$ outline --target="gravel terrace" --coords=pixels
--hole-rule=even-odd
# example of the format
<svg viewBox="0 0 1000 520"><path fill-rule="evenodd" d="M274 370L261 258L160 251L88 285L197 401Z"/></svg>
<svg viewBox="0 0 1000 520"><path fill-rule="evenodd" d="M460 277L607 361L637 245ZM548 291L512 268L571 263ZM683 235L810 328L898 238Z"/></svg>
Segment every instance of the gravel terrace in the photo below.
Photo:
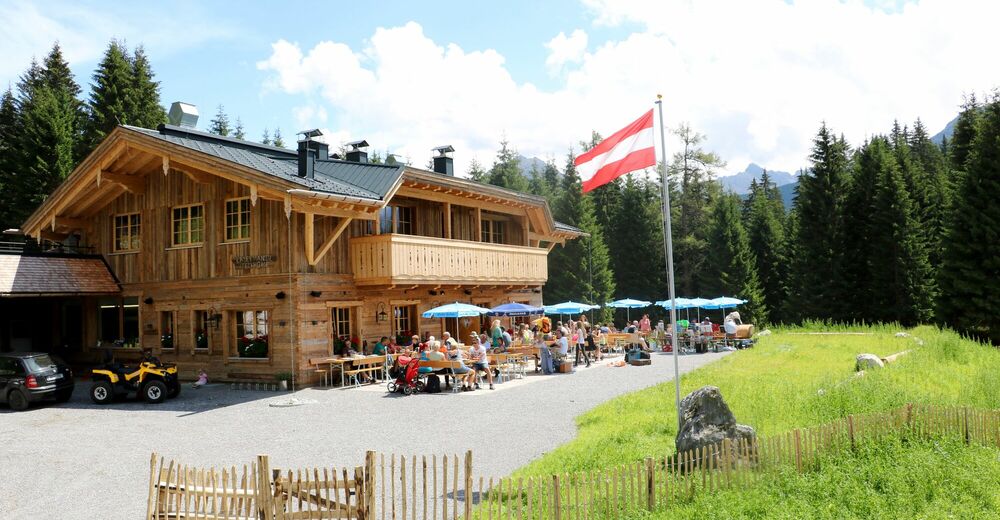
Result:
<svg viewBox="0 0 1000 520"><path fill-rule="evenodd" d="M187 464L218 467L250 463L256 454L269 454L272 467L290 468L323 466L350 467L362 464L365 450L410 454L461 453L472 448L476 475L503 476L575 436L575 416L610 398L672 379L673 363L668 354L655 354L651 366L615 368L600 363L571 375L535 376L498 385L497 389L455 394L447 392L406 397L386 394L384 384L356 389L307 389L290 394L232 390L226 385L215 385L196 391L186 386L180 397L157 406L131 401L100 407L89 403L89 382L79 382L72 401L64 405L43 405L18 414L0 406L0 518L12 520L44 516L64 519L141 518L145 510L150 455L151 451ZM727 354L681 355L680 370L687 373ZM269 407L267 403L292 396L316 403L286 408ZM495 439L507 439L502 450L490 449Z"/></svg>

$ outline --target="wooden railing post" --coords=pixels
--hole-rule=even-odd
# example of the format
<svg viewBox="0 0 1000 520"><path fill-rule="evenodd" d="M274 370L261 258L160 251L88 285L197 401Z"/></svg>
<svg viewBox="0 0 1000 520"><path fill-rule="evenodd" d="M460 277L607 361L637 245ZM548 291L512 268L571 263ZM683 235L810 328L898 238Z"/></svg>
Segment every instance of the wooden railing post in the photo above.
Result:
<svg viewBox="0 0 1000 520"><path fill-rule="evenodd" d="M795 452L797 472L802 473L802 461L801 438L801 433L799 429L795 429L794 432Z"/></svg>
<svg viewBox="0 0 1000 520"><path fill-rule="evenodd" d="M553 514L552 518L556 520L561 520L561 511L560 488L560 483L558 474L552 475L553 481Z"/></svg>
<svg viewBox="0 0 1000 520"><path fill-rule="evenodd" d="M157 456L155 452L151 453L150 468L149 491L147 499L147 511L146 516L147 520L152 520L154 513L154 501L158 501L154 497L159 496L159 491L160 471L158 471L156 462Z"/></svg>
<svg viewBox="0 0 1000 520"><path fill-rule="evenodd" d="M376 467L375 463L376 457L376 453L371 450L366 451L364 476L365 486L365 495L366 499L365 508L366 513L370 518L374 518L375 504L375 475Z"/></svg>
<svg viewBox="0 0 1000 520"><path fill-rule="evenodd" d="M968 412L968 408L963 406L963 422L964 436L965 444L970 444L970 438Z"/></svg>
<svg viewBox="0 0 1000 520"><path fill-rule="evenodd" d="M257 455L257 465L256 486L254 499L258 512L258 518L269 520L275 518L276 514L274 506L274 498L272 494L272 474L269 463L269 459L267 455Z"/></svg>
<svg viewBox="0 0 1000 520"><path fill-rule="evenodd" d="M358 520L365 520L368 518L367 513L367 508L368 500L366 496L365 467L361 466L357 466L354 470L354 487L356 495L356 512Z"/></svg>
<svg viewBox="0 0 1000 520"><path fill-rule="evenodd" d="M652 512L655 508L655 477L653 460L650 456L646 458L647 482L647 509Z"/></svg>
<svg viewBox="0 0 1000 520"><path fill-rule="evenodd" d="M855 448L855 435L854 420L853 415L848 415L847 419L848 423L848 430L850 442L852 450Z"/></svg>
<svg viewBox="0 0 1000 520"><path fill-rule="evenodd" d="M471 517L472 507L472 470L473 456L471 450L467 450L465 457L464 471L465 475L465 495L464 499L465 505L464 512L466 520Z"/></svg>

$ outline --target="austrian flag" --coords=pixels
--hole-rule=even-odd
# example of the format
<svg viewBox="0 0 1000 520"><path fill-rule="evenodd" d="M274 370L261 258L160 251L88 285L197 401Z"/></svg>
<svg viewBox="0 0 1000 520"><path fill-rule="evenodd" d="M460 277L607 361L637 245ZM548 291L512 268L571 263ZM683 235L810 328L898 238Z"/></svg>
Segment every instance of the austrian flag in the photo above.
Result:
<svg viewBox="0 0 1000 520"><path fill-rule="evenodd" d="M626 127L607 138L587 152L577 157L574 164L582 182L582 191L586 193L619 177L633 171L655 166L656 162L654 146L653 119L653 110L649 111Z"/></svg>

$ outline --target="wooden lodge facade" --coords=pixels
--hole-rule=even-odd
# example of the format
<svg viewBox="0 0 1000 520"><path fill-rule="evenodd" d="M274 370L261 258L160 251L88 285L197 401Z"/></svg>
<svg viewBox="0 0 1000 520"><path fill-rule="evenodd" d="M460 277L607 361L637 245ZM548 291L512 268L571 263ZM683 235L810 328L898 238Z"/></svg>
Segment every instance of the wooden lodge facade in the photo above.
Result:
<svg viewBox="0 0 1000 520"><path fill-rule="evenodd" d="M431 307L458 301L487 306L513 301L540 305L547 274L547 254L553 246L581 235L580 230L554 222L545 199L453 177L448 149L439 150L434 172L408 166L369 164L362 147L353 148L344 161L331 156L325 143L304 139L294 151L207 134L185 127L164 125L155 130L123 126L116 128L25 223L21 231L42 243L50 241L87 246L104 261L120 285L120 294L79 295L79 354L93 360L104 348L152 347L162 360L177 363L184 379L204 368L213 380L271 379L277 373L294 372L298 381L309 383L309 359L328 356L342 347L342 338L354 338L370 347L379 337L428 333L439 337L444 329L464 340L480 321L424 319L419 315Z"/></svg>

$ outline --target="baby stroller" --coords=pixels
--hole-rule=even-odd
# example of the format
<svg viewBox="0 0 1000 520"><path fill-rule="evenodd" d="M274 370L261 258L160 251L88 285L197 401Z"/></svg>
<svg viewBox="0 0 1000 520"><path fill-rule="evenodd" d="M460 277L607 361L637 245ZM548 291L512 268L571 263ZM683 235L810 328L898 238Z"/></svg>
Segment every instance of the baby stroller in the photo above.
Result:
<svg viewBox="0 0 1000 520"><path fill-rule="evenodd" d="M401 355L396 357L393 365L390 370L389 374L392 379L387 386L389 392L401 392L405 395L410 395L416 392L422 392L424 388L424 384L423 380L419 378L419 359Z"/></svg>

